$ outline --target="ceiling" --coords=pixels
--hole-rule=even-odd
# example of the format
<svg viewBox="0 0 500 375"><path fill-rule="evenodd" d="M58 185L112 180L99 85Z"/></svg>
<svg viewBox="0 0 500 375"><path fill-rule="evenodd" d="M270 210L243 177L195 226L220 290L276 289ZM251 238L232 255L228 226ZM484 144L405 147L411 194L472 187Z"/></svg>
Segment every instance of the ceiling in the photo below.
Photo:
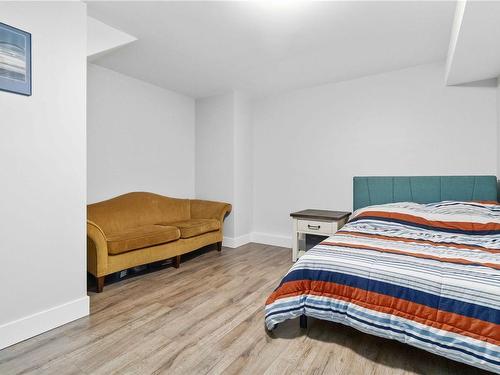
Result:
<svg viewBox="0 0 500 375"><path fill-rule="evenodd" d="M125 74L194 97L203 97L230 90L243 90L255 95L264 95L292 89L351 79L358 77L446 59L456 2L322 2L282 1L232 2L88 2L89 15L115 28L137 37L136 41L97 58L92 62Z"/></svg>
<svg viewBox="0 0 500 375"><path fill-rule="evenodd" d="M138 39L121 31L113 28L106 24L91 17L87 16L87 53L88 61L92 61L99 57L99 56L109 52L112 50L133 42Z"/></svg>
<svg viewBox="0 0 500 375"><path fill-rule="evenodd" d="M500 76L500 2L469 1L465 3L460 3L456 14L447 65L446 80L449 85L468 83Z"/></svg>

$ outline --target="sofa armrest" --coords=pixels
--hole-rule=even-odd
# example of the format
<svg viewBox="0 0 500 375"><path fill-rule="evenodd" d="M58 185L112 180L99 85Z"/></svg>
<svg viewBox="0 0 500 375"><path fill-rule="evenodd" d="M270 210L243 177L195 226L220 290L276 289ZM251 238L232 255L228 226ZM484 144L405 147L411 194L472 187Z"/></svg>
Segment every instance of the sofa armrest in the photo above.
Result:
<svg viewBox="0 0 500 375"><path fill-rule="evenodd" d="M190 206L191 218L196 219L218 219L222 226L224 218L227 215L231 212L232 208L231 204L222 202L211 201L203 200L190 200Z"/></svg>
<svg viewBox="0 0 500 375"><path fill-rule="evenodd" d="M87 219L87 267L89 272L98 277L106 275L108 260L108 252L106 236L102 229L95 223Z"/></svg>

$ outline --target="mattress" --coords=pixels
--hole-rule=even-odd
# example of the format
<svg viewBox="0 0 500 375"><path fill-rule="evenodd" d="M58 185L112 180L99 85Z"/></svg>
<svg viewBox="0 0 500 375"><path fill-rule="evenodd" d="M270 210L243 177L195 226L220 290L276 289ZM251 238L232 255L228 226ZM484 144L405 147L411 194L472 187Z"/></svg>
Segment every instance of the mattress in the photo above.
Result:
<svg viewBox="0 0 500 375"><path fill-rule="evenodd" d="M432 204L396 203L366 207L355 212L348 223L338 232L310 250L296 262L266 301L265 322L269 331L281 322L303 315L345 324L367 333L400 341L445 357L495 372L500 373L500 206L492 203L446 201Z"/></svg>

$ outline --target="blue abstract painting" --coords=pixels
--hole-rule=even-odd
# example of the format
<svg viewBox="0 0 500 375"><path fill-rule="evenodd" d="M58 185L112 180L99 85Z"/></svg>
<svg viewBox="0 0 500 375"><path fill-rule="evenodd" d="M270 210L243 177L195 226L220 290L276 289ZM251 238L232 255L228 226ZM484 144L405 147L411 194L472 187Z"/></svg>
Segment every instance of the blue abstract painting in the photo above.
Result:
<svg viewBox="0 0 500 375"><path fill-rule="evenodd" d="M26 95L31 95L32 91L31 86L31 34L7 25L0 23L0 90Z"/></svg>

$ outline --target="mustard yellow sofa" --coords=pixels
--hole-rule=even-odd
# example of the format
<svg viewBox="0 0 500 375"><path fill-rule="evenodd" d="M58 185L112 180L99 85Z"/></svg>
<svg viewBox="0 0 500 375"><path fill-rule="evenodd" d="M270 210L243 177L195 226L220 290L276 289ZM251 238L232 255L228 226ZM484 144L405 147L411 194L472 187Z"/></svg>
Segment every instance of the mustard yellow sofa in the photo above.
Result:
<svg viewBox="0 0 500 375"><path fill-rule="evenodd" d="M231 205L227 203L200 200L178 199L145 192L133 192L87 206L87 270L97 278L97 293L103 290L105 276L132 267L172 258L175 267L179 267L181 255L208 245L217 243L217 251L221 251L223 235L223 220L231 212Z"/></svg>

